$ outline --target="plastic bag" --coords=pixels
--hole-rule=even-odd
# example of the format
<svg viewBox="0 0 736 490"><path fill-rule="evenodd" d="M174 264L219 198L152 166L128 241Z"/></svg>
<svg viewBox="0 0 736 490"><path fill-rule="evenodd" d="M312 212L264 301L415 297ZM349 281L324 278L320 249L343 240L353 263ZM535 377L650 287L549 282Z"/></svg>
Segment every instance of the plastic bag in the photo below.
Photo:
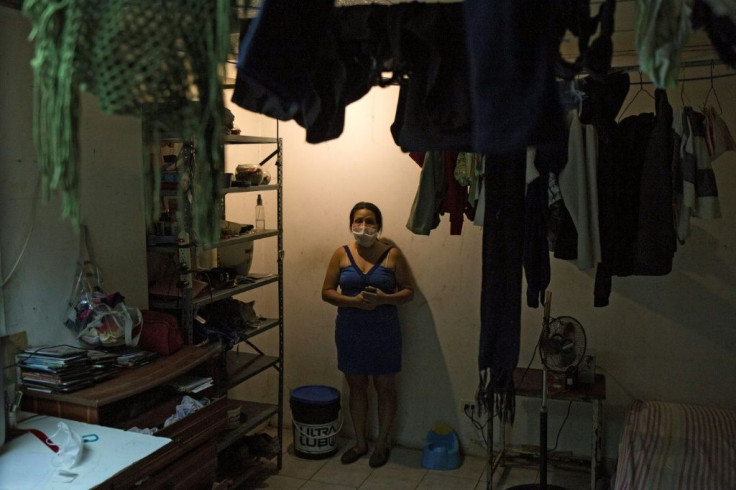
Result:
<svg viewBox="0 0 736 490"><path fill-rule="evenodd" d="M92 347L133 346L137 345L141 336L142 322L142 315L140 309L127 306L124 302L120 301L112 307L103 302L93 303L86 316L87 320L85 325L79 332L77 336L79 341Z"/></svg>

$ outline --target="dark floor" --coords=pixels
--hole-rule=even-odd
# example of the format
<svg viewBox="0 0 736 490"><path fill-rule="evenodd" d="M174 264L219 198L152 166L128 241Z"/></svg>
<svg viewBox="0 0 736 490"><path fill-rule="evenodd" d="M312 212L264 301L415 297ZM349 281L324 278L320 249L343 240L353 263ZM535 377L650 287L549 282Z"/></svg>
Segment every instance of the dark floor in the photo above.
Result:
<svg viewBox="0 0 736 490"><path fill-rule="evenodd" d="M293 453L290 432L285 429L283 445L285 449L281 471L265 480L258 488L286 490L296 489L309 490L423 490L431 489L444 490L482 490L487 488L485 458L466 456L457 470L443 471L425 469L421 467L422 454L420 450L397 447L392 449L390 462L381 468L373 469L368 466L368 455L350 465L342 465L339 460L342 450L353 445L349 440L340 440L340 449L334 457L318 460L309 460L296 457ZM515 485L539 482L539 470L528 468L515 467L511 468L498 468L494 475L491 489L504 490ZM590 490L590 476L588 472L566 471L550 468L548 472L548 483L562 486L570 490Z"/></svg>

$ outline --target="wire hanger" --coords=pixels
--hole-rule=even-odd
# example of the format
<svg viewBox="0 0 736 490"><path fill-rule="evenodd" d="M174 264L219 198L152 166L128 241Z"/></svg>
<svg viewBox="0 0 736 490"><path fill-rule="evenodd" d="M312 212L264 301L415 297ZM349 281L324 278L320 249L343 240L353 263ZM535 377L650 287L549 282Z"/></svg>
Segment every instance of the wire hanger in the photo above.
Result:
<svg viewBox="0 0 736 490"><path fill-rule="evenodd" d="M706 95L703 105L704 110L707 107L708 99L712 92L714 96L718 105L718 115L722 115L723 111L721 104L716 91L714 87L713 76L713 72L714 64L711 60L710 75L710 87Z"/></svg>
<svg viewBox="0 0 736 490"><path fill-rule="evenodd" d="M642 79L642 73L643 72L639 71L639 89L634 95L629 102L624 108L621 112L619 116L617 121L620 121L623 116L635 100L642 92L649 96L653 101L655 98L649 91L644 88L644 83Z"/></svg>

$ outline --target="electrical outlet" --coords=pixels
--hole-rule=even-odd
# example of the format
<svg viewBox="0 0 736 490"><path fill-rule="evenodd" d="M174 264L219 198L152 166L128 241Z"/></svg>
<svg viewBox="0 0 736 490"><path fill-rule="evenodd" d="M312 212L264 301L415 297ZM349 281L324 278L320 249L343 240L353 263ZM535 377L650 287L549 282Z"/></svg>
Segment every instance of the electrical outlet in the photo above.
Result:
<svg viewBox="0 0 736 490"><path fill-rule="evenodd" d="M460 399L459 403L459 407L461 414L470 414L474 413L476 408L476 404L475 400L465 399Z"/></svg>

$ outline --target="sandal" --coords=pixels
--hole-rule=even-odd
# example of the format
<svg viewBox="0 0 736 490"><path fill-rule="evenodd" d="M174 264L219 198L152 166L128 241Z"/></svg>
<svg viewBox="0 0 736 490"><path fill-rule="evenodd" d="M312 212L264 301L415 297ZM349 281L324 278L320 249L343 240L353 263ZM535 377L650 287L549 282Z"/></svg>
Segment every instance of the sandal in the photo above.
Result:
<svg viewBox="0 0 736 490"><path fill-rule="evenodd" d="M367 447L364 451L358 451L357 446L348 450L341 456L340 460L342 464L349 464L353 463L359 459L366 454L368 451Z"/></svg>
<svg viewBox="0 0 736 490"><path fill-rule="evenodd" d="M384 465L388 462L390 454L390 449L386 448L381 454L378 450L374 451L369 460L369 466L372 468L378 468Z"/></svg>

